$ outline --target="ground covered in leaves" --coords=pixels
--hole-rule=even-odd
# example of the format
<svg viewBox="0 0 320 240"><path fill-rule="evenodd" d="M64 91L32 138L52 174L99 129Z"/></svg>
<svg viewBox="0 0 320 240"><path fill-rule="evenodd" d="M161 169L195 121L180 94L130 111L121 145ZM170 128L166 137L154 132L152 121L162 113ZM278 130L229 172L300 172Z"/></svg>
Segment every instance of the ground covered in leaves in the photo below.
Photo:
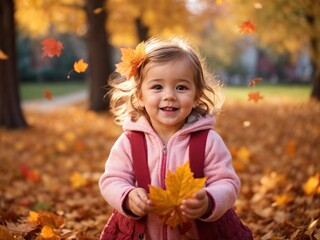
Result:
<svg viewBox="0 0 320 240"><path fill-rule="evenodd" d="M112 118L109 114L97 114L86 110L85 103L47 112L25 110L26 118L31 127L27 129L15 130L0 129L0 239L98 239L100 233L109 216L111 210L100 195L97 182L104 169L105 160L113 143L122 129L114 124ZM216 128L223 138L233 155L234 165L242 181L242 188L235 207L240 217L252 230L256 239L320 239L320 189L319 185L320 171L320 126L319 122L320 104L309 102L301 102L281 100L264 100L257 103L227 101L218 119Z"/></svg>

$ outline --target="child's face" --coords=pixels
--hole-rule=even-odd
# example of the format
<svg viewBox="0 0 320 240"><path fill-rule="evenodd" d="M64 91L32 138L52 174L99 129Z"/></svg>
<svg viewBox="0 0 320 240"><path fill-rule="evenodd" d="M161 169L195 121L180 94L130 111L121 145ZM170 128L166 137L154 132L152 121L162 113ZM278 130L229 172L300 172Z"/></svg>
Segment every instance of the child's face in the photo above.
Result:
<svg viewBox="0 0 320 240"><path fill-rule="evenodd" d="M152 125L156 132L163 131L167 131L167 133L173 133L179 130L185 122L185 120L191 112L193 107L195 107L197 103L196 98L196 89L192 70L189 63L188 65L185 61L174 61L176 62L162 63L149 63L145 69L143 82L142 82L140 99L141 99L140 105L144 106L150 118Z"/></svg>

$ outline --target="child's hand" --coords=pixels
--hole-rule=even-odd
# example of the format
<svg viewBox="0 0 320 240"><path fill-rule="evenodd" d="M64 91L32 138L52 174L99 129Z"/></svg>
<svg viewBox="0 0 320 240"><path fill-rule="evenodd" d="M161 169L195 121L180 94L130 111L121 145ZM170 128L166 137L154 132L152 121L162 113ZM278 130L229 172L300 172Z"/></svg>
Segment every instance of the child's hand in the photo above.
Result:
<svg viewBox="0 0 320 240"><path fill-rule="evenodd" d="M183 215L190 219L196 219L201 217L208 212L209 202L209 200L206 192L203 188L197 192L193 194L192 198L186 199L183 200L181 205L180 208L182 211Z"/></svg>
<svg viewBox="0 0 320 240"><path fill-rule="evenodd" d="M125 201L125 205L126 209L130 211L137 216L141 217L145 215L151 210L153 209L153 204L151 200L149 199L148 198L146 190L142 188L135 188L129 193Z"/></svg>

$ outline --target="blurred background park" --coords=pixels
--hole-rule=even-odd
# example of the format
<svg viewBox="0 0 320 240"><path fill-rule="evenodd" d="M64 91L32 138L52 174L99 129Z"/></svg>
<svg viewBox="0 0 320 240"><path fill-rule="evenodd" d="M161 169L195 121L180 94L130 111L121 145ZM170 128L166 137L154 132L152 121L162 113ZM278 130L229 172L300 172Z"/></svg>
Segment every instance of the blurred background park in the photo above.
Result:
<svg viewBox="0 0 320 240"><path fill-rule="evenodd" d="M320 0L314 0L80 0L0 0L0 197L0 239L96 239L110 213L110 209L100 196L97 183L110 148L122 130L114 124L108 110L108 99L103 100L108 84L108 77L115 69L115 65L120 59L120 47L133 47L153 36L163 38L183 35L198 47L207 62L209 68L224 85L226 101L216 126L234 157L234 163L243 183L243 188L236 206L242 218L253 230L256 239L320 239L320 169L319 164L320 129L319 124L320 104ZM61 48L52 55L46 53L44 41L50 39ZM81 59L88 65L86 70L80 72L74 71L74 64ZM32 212L51 219L52 225L34 220ZM62 101L79 93L80 97L67 106ZM54 233L46 235L43 227L50 227ZM26 107L30 101L34 103L32 108Z"/></svg>

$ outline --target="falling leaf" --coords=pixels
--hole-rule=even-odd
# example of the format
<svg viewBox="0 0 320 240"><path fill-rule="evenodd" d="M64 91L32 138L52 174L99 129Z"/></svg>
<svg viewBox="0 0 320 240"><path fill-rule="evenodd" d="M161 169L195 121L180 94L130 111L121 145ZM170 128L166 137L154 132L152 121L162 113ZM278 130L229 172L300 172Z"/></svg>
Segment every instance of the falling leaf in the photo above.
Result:
<svg viewBox="0 0 320 240"><path fill-rule="evenodd" d="M78 60L80 61L74 63L74 70L78 73L85 72L88 66L87 62L86 64L83 59Z"/></svg>
<svg viewBox="0 0 320 240"><path fill-rule="evenodd" d="M306 195L320 194L320 173L317 173L317 174L309 178L303 185L303 189Z"/></svg>
<svg viewBox="0 0 320 240"><path fill-rule="evenodd" d="M252 21L248 20L240 24L239 29L239 30L241 33L250 34L254 32L256 28L256 26Z"/></svg>
<svg viewBox="0 0 320 240"><path fill-rule="evenodd" d="M74 172L70 177L70 181L73 188L75 189L85 186L87 183L87 179L82 175L78 172Z"/></svg>
<svg viewBox="0 0 320 240"><path fill-rule="evenodd" d="M47 239L51 239L55 237L55 233L53 229L49 226L44 226L42 229L40 234L42 238Z"/></svg>
<svg viewBox="0 0 320 240"><path fill-rule="evenodd" d="M160 216L163 222L168 226L173 228L177 226L181 226L188 221L182 214L180 208L179 208L183 199L190 198L192 197L192 194L198 191L204 187L207 177L197 179L193 178L193 174L190 169L189 162L188 162L176 169L176 171L172 174L169 170L165 181L166 185L166 190L156 187L149 185L150 190L149 197L155 205L154 213Z"/></svg>
<svg viewBox="0 0 320 240"><path fill-rule="evenodd" d="M263 96L261 96L259 91L255 92L252 92L248 93L248 99L249 101L253 100L251 101L257 102L261 100L262 98L263 100Z"/></svg>
<svg viewBox="0 0 320 240"><path fill-rule="evenodd" d="M47 56L51 58L55 56L59 57L61 54L61 50L62 52L63 47L62 43L59 41L57 41L53 38L47 38L43 40L41 44L43 45L43 48L42 57Z"/></svg>
<svg viewBox="0 0 320 240"><path fill-rule="evenodd" d="M43 94L44 98L46 98L48 100L52 100L53 96L51 91L46 89L45 89Z"/></svg>
<svg viewBox="0 0 320 240"><path fill-rule="evenodd" d="M253 87L258 83L262 81L262 78L258 78L260 77L256 78L255 78L250 81L248 85L248 87Z"/></svg>
<svg viewBox="0 0 320 240"><path fill-rule="evenodd" d="M142 43L138 44L136 48L137 49L125 48L121 48L122 57L121 60L123 61L118 64L116 64L116 72L117 72L126 77L129 79L136 74L137 70L145 57L146 54L145 49L145 45L143 41Z"/></svg>
<svg viewBox="0 0 320 240"><path fill-rule="evenodd" d="M8 58L8 57L1 49L0 51L0 60L7 60Z"/></svg>
<svg viewBox="0 0 320 240"><path fill-rule="evenodd" d="M94 14L98 14L101 13L104 9L101 7L97 8L96 8L93 10Z"/></svg>

